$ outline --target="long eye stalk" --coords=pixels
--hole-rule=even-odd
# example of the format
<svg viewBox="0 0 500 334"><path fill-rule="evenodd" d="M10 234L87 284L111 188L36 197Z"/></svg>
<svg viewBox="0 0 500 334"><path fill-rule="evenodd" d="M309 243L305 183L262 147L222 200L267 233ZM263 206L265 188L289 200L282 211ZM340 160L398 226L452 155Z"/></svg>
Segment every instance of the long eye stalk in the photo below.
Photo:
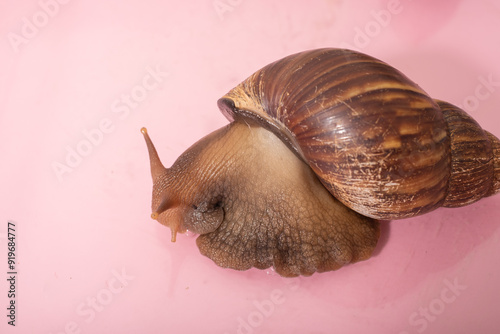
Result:
<svg viewBox="0 0 500 334"><path fill-rule="evenodd" d="M144 136L148 150L150 159L151 170L151 174L153 179L153 181L159 177L160 175L164 174L167 169L164 167L160 160L154 145L151 140L149 136L145 127L144 126L141 130L141 131Z"/></svg>

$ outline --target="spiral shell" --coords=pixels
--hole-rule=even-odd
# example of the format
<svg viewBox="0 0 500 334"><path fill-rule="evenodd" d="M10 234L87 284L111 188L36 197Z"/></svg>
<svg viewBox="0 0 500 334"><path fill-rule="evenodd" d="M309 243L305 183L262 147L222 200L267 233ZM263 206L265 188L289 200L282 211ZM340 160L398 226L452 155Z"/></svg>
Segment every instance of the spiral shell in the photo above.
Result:
<svg viewBox="0 0 500 334"><path fill-rule="evenodd" d="M358 52L342 49L318 49L291 55L268 65L253 74L218 101L219 108L228 119L242 118L249 122L255 121L274 132L312 168L320 180L331 193L348 207L366 216L379 219L396 219L410 217L425 213L442 206L455 207L470 204L485 196L492 195L500 190L500 144L497 138L485 131L465 112L448 103L432 99L417 85L396 69L379 60Z"/></svg>

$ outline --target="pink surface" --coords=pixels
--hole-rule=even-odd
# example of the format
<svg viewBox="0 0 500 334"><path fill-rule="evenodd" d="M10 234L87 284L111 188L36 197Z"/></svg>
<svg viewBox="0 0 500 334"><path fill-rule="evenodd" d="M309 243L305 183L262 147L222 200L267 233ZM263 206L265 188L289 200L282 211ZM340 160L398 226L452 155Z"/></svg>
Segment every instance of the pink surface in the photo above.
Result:
<svg viewBox="0 0 500 334"><path fill-rule="evenodd" d="M433 96L463 106L486 129L500 137L500 34L500 1L394 1L317 1L211 0L194 2L136 1L25 0L0 3L0 153L0 246L1 333L398 333L498 333L500 301L500 195L460 209L440 209L424 216L384 224L385 231L374 259L308 278L282 279L271 271L250 270L243 273L220 268L197 252L194 236L178 236L177 244L170 243L170 231L150 219L151 182L146 148L139 128L146 125L166 166L198 138L227 123L216 107L216 100L255 70L279 58L298 51L320 47L350 47L371 54L400 69ZM16 327L8 326L7 224L9 220L16 224ZM53 165L67 166L57 174Z"/></svg>

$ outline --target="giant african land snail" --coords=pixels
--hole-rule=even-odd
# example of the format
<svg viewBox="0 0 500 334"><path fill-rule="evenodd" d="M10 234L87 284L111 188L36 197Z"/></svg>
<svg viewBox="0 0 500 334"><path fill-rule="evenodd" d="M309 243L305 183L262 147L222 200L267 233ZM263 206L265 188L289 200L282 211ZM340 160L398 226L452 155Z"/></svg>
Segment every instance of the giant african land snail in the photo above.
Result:
<svg viewBox="0 0 500 334"><path fill-rule="evenodd" d="M142 130L148 146L153 180L152 218L171 228L173 242L177 232L191 231L200 235L196 241L200 251L221 266L242 270L254 267L263 269L272 266L282 276L310 275L315 272L334 270L346 264L369 258L379 238L379 219L387 220L413 217L441 207L457 207L469 204L500 191L500 142L496 137L484 130L465 112L448 103L432 99L418 86L401 73L383 62L358 52L341 49L318 49L291 55L268 65L252 75L218 101L219 108L231 123L200 140L179 157L171 168L164 168L146 131Z"/></svg>

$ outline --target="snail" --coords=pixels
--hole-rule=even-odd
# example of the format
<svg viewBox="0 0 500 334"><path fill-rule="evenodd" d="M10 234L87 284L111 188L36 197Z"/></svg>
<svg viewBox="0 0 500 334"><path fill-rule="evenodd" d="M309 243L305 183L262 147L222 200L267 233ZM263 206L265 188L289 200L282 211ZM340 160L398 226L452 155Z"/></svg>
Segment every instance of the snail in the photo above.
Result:
<svg viewBox="0 0 500 334"><path fill-rule="evenodd" d="M173 242L177 234L189 230L199 235L196 242L200 252L222 267L243 270L253 267L261 269L272 267L280 275L290 277L334 270L350 263L368 259L376 246L380 233L380 220L396 220L421 215L441 207L453 208L470 204L500 191L500 142L495 136L484 130L464 111L449 103L431 98L419 87L398 70L375 58L352 50L328 48L305 51L285 57L262 68L218 100L218 106L230 123L201 139L182 154L169 169L163 166L146 129L142 128L149 153L153 186L151 217L171 229Z"/></svg>

